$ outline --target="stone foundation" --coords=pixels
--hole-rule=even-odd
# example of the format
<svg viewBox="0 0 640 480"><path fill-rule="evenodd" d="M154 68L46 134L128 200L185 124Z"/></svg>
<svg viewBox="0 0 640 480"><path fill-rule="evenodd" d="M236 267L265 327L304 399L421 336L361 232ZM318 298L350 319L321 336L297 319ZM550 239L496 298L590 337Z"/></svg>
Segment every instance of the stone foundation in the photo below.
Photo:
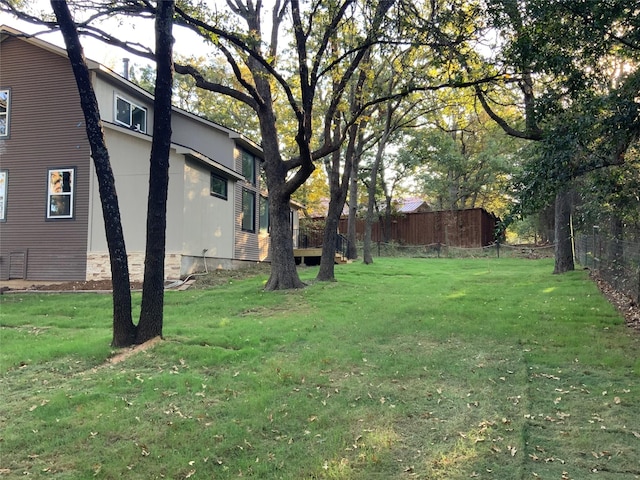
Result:
<svg viewBox="0 0 640 480"><path fill-rule="evenodd" d="M106 280L111 279L111 272L108 252L91 252L87 254L87 265L86 280ZM135 252L128 254L129 273L131 281L142 281L144 273L144 252ZM165 256L165 279L176 279L180 278L181 263L182 255L178 253L167 253Z"/></svg>

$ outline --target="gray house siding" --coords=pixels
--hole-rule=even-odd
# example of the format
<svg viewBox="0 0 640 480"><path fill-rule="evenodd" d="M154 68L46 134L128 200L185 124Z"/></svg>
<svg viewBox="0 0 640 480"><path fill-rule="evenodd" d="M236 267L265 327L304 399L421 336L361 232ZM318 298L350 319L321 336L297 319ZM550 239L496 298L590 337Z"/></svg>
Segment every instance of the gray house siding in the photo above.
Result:
<svg viewBox="0 0 640 480"><path fill-rule="evenodd" d="M10 88L10 138L0 140L0 168L8 172L6 221L0 224L0 279L6 279L10 277L47 280L84 280L86 269L88 210L90 167L90 151L84 126L84 120L75 83L68 60L17 39L7 38L0 45L0 88ZM48 170L73 168L73 218L47 219Z"/></svg>
<svg viewBox="0 0 640 480"><path fill-rule="evenodd" d="M0 280L15 278L63 281L110 278L110 269L99 196L76 85L65 51L36 38L11 37L20 33L10 27L0 32L0 89L10 91L10 136L0 139L0 170L8 185L5 191L6 216L0 219ZM249 262L268 261L269 235L266 226L260 226L260 146L238 133L176 108L172 117L173 129L167 218L168 224L165 272L170 279L213 268L237 268ZM137 278L143 265L149 154L153 117L153 99L151 95L104 67L89 60L118 191L131 276ZM122 116L116 119L116 97L147 110L147 129L142 131L129 128ZM255 181L243 179L242 150L255 155ZM243 191L254 195L253 222L250 229L243 222ZM211 172L228 179L228 194L225 199L211 191ZM63 219L59 212L67 212L65 188L71 184L73 188L73 214Z"/></svg>
<svg viewBox="0 0 640 480"><path fill-rule="evenodd" d="M255 184L245 180L241 180L236 184L235 197L236 212L235 217L236 221L235 250L235 256L238 260L251 261L262 261L259 237L259 209L260 187L260 168L259 161L256 156L256 161L254 166ZM244 212L243 211L243 192L246 192L253 196L254 200L253 217L253 230L248 230L243 227ZM243 172L242 155L244 150L236 148L235 153L235 170L239 172Z"/></svg>

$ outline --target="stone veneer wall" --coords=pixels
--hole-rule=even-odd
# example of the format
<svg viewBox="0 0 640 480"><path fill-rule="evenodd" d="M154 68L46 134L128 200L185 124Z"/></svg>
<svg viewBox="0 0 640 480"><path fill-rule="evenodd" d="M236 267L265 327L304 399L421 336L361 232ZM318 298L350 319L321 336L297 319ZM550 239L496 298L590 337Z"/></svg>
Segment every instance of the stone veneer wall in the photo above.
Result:
<svg viewBox="0 0 640 480"><path fill-rule="evenodd" d="M92 252L87 254L87 267L86 280L100 280L111 279L111 272L108 252L96 253L98 252ZM144 252L128 253L129 272L131 281L142 281L144 273ZM182 255L178 253L167 253L165 256L165 279L180 279L181 259Z"/></svg>

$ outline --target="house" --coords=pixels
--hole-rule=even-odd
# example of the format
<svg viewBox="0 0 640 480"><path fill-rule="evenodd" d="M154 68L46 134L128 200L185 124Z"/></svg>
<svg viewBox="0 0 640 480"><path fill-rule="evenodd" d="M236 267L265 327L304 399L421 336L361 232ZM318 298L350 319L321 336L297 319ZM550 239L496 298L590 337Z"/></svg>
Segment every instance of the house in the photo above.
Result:
<svg viewBox="0 0 640 480"><path fill-rule="evenodd" d="M110 267L100 199L77 88L65 50L36 38L28 37L9 27L1 26L0 31L0 279L21 278L32 280L86 280L110 278ZM239 133L174 107L172 118L172 145L170 157L165 273L168 278L184 277L196 271L219 268L235 268L244 264L269 260L268 203L260 182L261 147ZM146 214L153 111L153 95L98 63L88 61L104 127L104 132L115 178L132 280L143 278ZM297 211L294 207L291 218L297 223Z"/></svg>

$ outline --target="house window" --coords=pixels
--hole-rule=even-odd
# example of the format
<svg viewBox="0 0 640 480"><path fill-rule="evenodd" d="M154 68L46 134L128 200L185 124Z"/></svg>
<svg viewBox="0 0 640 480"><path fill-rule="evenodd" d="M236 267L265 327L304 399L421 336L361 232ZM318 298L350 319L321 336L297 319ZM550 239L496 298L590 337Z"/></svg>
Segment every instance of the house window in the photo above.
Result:
<svg viewBox="0 0 640 480"><path fill-rule="evenodd" d="M10 91L7 89L0 89L0 138L5 138L9 136L10 104Z"/></svg>
<svg viewBox="0 0 640 480"><path fill-rule="evenodd" d="M247 189L243 189L242 192L242 231L255 232L255 207L256 193Z"/></svg>
<svg viewBox="0 0 640 480"><path fill-rule="evenodd" d="M245 151L242 151L242 173L247 182L251 183L252 185L256 185L256 164L255 157L251 154Z"/></svg>
<svg viewBox="0 0 640 480"><path fill-rule="evenodd" d="M226 178L212 172L211 174L210 187L210 194L212 195L226 200L228 197L228 183Z"/></svg>
<svg viewBox="0 0 640 480"><path fill-rule="evenodd" d="M147 110L143 107L137 105L121 97L116 96L116 123L126 126L134 130L142 133L146 133L147 127Z"/></svg>
<svg viewBox="0 0 640 480"><path fill-rule="evenodd" d="M269 209L268 198L262 195L260 196L259 215L259 227L261 233L268 233L270 225L269 213Z"/></svg>
<svg viewBox="0 0 640 480"><path fill-rule="evenodd" d="M7 193L8 171L6 170L0 170L0 222L6 221L6 207Z"/></svg>
<svg viewBox="0 0 640 480"><path fill-rule="evenodd" d="M75 169L69 168L67 169L52 169L48 171L47 218L52 219L73 218L73 206L75 183Z"/></svg>

